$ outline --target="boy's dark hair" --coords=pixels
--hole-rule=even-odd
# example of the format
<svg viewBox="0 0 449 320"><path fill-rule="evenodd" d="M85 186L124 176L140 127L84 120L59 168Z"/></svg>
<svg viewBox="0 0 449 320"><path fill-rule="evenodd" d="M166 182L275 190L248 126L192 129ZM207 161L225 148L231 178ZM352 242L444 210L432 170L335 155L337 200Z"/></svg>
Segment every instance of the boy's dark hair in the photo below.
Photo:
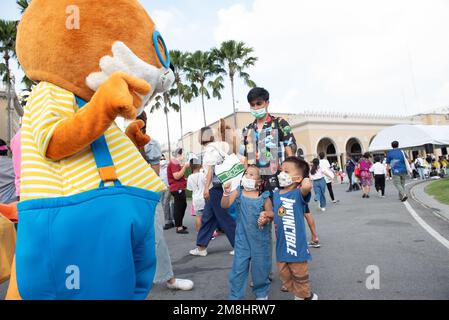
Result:
<svg viewBox="0 0 449 320"><path fill-rule="evenodd" d="M319 155L319 157L322 161L325 157L325 153L324 152L320 152Z"/></svg>
<svg viewBox="0 0 449 320"><path fill-rule="evenodd" d="M211 143L215 141L212 128L208 126L207 126L200 129L199 141L200 145L204 146L205 145L209 143Z"/></svg>
<svg viewBox="0 0 449 320"><path fill-rule="evenodd" d="M310 169L310 167L308 163L304 160L298 157L294 156L286 158L284 162L288 162L294 164L298 170L302 172L303 179L309 177Z"/></svg>
<svg viewBox="0 0 449 320"><path fill-rule="evenodd" d="M380 156L375 156L374 158L374 162L377 163L377 162L381 162L381 160Z"/></svg>
<svg viewBox="0 0 449 320"><path fill-rule="evenodd" d="M393 141L391 145L393 149L394 148L395 149L399 147L399 142L397 141Z"/></svg>
<svg viewBox="0 0 449 320"><path fill-rule="evenodd" d="M250 103L257 100L269 101L270 97L270 96L269 92L265 89L260 87L255 87L249 91L247 98L249 103Z"/></svg>
<svg viewBox="0 0 449 320"><path fill-rule="evenodd" d="M2 150L4 151L0 151L0 156L7 156L8 152L8 150ZM0 147L5 146L7 146L7 144L4 140L0 139Z"/></svg>
<svg viewBox="0 0 449 320"><path fill-rule="evenodd" d="M362 156L367 159L371 158L371 154L368 152L367 152Z"/></svg>
<svg viewBox="0 0 449 320"><path fill-rule="evenodd" d="M194 160L196 159L191 159L190 162L190 167L192 171L193 172L197 170L201 169L202 165L198 163L198 162Z"/></svg>

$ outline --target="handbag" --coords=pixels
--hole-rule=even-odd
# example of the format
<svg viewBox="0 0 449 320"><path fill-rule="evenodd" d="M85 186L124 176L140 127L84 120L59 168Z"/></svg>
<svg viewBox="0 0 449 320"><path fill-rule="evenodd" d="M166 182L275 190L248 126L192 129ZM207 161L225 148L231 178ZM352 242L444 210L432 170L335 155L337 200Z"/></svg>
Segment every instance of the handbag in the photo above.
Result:
<svg viewBox="0 0 449 320"><path fill-rule="evenodd" d="M10 278L11 272L11 268L13 260L15 250L16 240L16 231L13 223L8 219L1 214L0 215L0 284L6 281Z"/></svg>
<svg viewBox="0 0 449 320"><path fill-rule="evenodd" d="M154 218L155 210L160 198L159 194L143 189L122 185L118 179L108 180L101 174L102 170L116 171L105 137L103 136L90 145L102 180L97 189L66 197L29 200L18 203L20 226L18 230L16 253L16 268L18 289L22 299L41 300L96 300L100 299L115 300L142 300L146 298L152 285L155 273L156 265ZM79 108L83 108L86 102L76 97ZM104 184L113 182L113 187Z"/></svg>
<svg viewBox="0 0 449 320"><path fill-rule="evenodd" d="M354 175L358 178L360 178L360 168L358 167L356 167L354 171Z"/></svg>
<svg viewBox="0 0 449 320"><path fill-rule="evenodd" d="M413 171L407 158L404 151L402 151L403 156L405 164L407 171L408 174L411 175L412 175Z"/></svg>
<svg viewBox="0 0 449 320"><path fill-rule="evenodd" d="M226 153L213 146L214 149L217 150L222 158L221 164L215 164L214 171L218 179L223 185L230 182L231 184L231 192L238 188L239 185L245 171L245 169L243 165L236 154L229 155Z"/></svg>

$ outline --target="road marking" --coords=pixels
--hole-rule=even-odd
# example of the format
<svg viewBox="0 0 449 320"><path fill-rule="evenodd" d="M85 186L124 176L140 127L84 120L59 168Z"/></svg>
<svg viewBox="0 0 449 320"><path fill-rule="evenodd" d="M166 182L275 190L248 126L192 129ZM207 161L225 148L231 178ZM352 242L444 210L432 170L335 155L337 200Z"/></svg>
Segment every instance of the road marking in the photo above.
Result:
<svg viewBox="0 0 449 320"><path fill-rule="evenodd" d="M439 242L449 250L449 240L446 239L431 227L421 218L411 206L408 202L404 202L404 204L406 208L415 220L431 235Z"/></svg>

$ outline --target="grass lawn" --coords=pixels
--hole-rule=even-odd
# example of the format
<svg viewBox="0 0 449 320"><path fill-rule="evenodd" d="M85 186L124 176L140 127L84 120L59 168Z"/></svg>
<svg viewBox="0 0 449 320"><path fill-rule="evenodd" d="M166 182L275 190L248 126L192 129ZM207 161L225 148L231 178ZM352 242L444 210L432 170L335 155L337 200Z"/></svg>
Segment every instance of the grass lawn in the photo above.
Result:
<svg viewBox="0 0 449 320"><path fill-rule="evenodd" d="M435 197L436 199L442 203L449 205L449 179L442 179L444 180L439 180L432 183L428 186L427 186L425 191L430 195Z"/></svg>

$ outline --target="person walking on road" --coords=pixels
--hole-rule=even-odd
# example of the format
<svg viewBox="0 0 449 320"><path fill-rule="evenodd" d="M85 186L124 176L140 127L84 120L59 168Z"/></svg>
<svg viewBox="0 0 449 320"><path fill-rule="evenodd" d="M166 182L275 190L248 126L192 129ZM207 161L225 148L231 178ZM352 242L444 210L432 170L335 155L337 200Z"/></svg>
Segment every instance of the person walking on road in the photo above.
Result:
<svg viewBox="0 0 449 320"><path fill-rule="evenodd" d="M371 156L369 153L365 153L361 159L359 161L358 166L360 174L360 179L363 192L363 194L362 198L370 198L370 192L373 178L370 170L372 166L372 162L370 160Z"/></svg>
<svg viewBox="0 0 449 320"><path fill-rule="evenodd" d="M378 192L380 197L385 198L385 193L386 171L386 167L382 164L381 159L378 155L374 159L375 164L371 167L370 172L374 173L375 185L376 191Z"/></svg>
<svg viewBox="0 0 449 320"><path fill-rule="evenodd" d="M346 170L347 176L349 180L349 188L347 191L347 192L351 192L354 190L353 187L354 182L353 181L353 177L354 171L357 165L357 163L353 160L352 155L348 154L347 155Z"/></svg>
<svg viewBox="0 0 449 320"><path fill-rule="evenodd" d="M188 234L187 227L183 226L183 221L185 214L186 208L187 208L186 191L187 182L185 178L185 174L190 165L187 161L183 166L182 163L184 160L184 153L182 148L178 148L174 153L175 158L171 160L169 164L167 169L167 173L169 184L170 191L174 199L174 214L176 230L176 233L181 234Z"/></svg>
<svg viewBox="0 0 449 320"><path fill-rule="evenodd" d="M392 173L394 186L395 186L399 193L399 199L403 202L407 201L408 197L406 193L405 184L406 178L410 173L410 168L407 157L403 151L399 149L399 142L395 140L392 144L393 150L389 151L387 156L387 160L386 162Z"/></svg>

